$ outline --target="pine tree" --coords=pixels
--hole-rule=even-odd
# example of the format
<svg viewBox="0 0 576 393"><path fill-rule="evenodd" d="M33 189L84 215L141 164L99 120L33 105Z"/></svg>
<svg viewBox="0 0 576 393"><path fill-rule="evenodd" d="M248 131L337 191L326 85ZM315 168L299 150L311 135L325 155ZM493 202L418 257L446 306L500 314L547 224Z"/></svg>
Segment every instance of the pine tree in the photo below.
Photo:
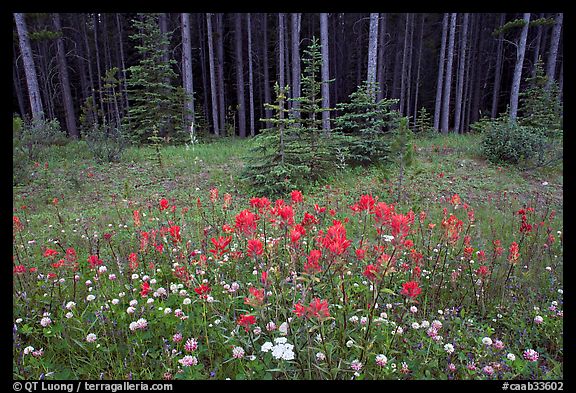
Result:
<svg viewBox="0 0 576 393"><path fill-rule="evenodd" d="M143 143L149 142L149 137L153 136L153 129L157 128L160 136L167 137L176 133L179 129L180 124L174 124L173 119L178 117L178 111L182 108L177 108L175 104L178 100L173 100L176 89L167 82L178 78L171 66L176 62L172 59L166 61L163 56L165 47L169 44L170 33L161 33L158 21L158 14L140 14L138 18L133 20L133 26L136 33L130 36L136 43L135 47L140 57L138 64L127 68L130 74L127 81L130 104L128 115L130 123L130 135L136 142Z"/></svg>
<svg viewBox="0 0 576 393"><path fill-rule="evenodd" d="M426 135L427 134L431 134L435 131L431 121L431 114L427 111L425 107L422 107L418 112L415 124L415 131L420 134Z"/></svg>
<svg viewBox="0 0 576 393"><path fill-rule="evenodd" d="M393 131L394 136L391 145L391 155L393 160L395 161L399 168L398 183L398 193L397 200L400 201L402 196L402 184L404 176L405 168L411 166L413 162L413 146L412 142L413 138L413 132L408 128L409 121L408 117L397 117L398 124L397 128Z"/></svg>
<svg viewBox="0 0 576 393"><path fill-rule="evenodd" d="M390 128L394 112L391 107L399 101L395 99L387 99L375 100L379 95L379 86L377 82L371 83L366 81L351 94L349 103L337 103L337 109L340 114L335 121L335 130L343 133L346 137L346 144L348 148L348 159L352 165L368 165L382 162L386 160L389 154L389 139L385 134Z"/></svg>

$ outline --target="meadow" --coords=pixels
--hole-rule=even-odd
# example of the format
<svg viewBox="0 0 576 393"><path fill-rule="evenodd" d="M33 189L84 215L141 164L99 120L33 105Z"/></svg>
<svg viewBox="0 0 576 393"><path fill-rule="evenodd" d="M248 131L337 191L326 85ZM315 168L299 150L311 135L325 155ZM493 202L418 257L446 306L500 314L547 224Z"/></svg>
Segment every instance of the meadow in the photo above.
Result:
<svg viewBox="0 0 576 393"><path fill-rule="evenodd" d="M151 148L129 148L119 163L96 164L83 141L49 147L35 166L27 184L13 188L13 379L445 379L563 380L563 168L530 171L487 163L478 153L478 135L452 135L415 139L413 165L403 169L401 181L396 166L337 169L326 182L276 198L256 194L240 181L240 172L251 141L232 138L191 147L162 147L159 155Z"/></svg>

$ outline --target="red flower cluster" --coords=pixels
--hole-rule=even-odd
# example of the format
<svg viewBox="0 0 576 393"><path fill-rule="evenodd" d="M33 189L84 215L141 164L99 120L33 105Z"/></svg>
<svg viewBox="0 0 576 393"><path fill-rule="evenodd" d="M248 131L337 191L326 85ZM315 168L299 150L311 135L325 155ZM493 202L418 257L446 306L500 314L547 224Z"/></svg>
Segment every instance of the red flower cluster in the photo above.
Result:
<svg viewBox="0 0 576 393"><path fill-rule="evenodd" d="M236 221L235 228L241 233L247 236L251 236L256 230L257 224L259 217L246 208L238 214L235 219Z"/></svg>
<svg viewBox="0 0 576 393"><path fill-rule="evenodd" d="M103 264L103 261L98 258L98 256L94 255L90 255L88 258L88 263L91 269L93 269Z"/></svg>
<svg viewBox="0 0 576 393"><path fill-rule="evenodd" d="M248 332L250 326L256 323L256 317L252 315L242 314L239 318L237 322L238 325L244 327L246 332Z"/></svg>
<svg viewBox="0 0 576 393"><path fill-rule="evenodd" d="M247 254L251 257L255 257L262 254L263 252L263 247L262 242L258 239L251 239L249 240L248 241L247 250Z"/></svg>
<svg viewBox="0 0 576 393"><path fill-rule="evenodd" d="M322 269L319 263L319 261L323 253L319 250L311 250L306 262L304 265L304 269L306 273L311 274L316 273L321 271Z"/></svg>
<svg viewBox="0 0 576 393"><path fill-rule="evenodd" d="M202 299L206 299L208 294L211 290L211 289L207 284L203 284L198 287L197 286L194 290Z"/></svg>
<svg viewBox="0 0 576 393"><path fill-rule="evenodd" d="M249 296L244 298L245 303L254 307L257 307L262 305L264 301L264 289L258 289L250 286L249 290L250 294Z"/></svg>
<svg viewBox="0 0 576 393"><path fill-rule="evenodd" d="M420 294L422 290L419 286L418 282L414 281L410 281L403 284L402 285L402 290L400 293L411 298L415 298L416 297Z"/></svg>
<svg viewBox="0 0 576 393"><path fill-rule="evenodd" d="M215 255L213 256L219 257L231 250L227 249L227 248L230 243L232 239L231 235L228 237L218 237L218 239L214 238L211 238L211 242L213 243L214 247L214 249L210 249L209 252L210 252Z"/></svg>
<svg viewBox="0 0 576 393"><path fill-rule="evenodd" d="M326 235L322 236L323 234L321 230L320 233L319 240L323 247L329 250L332 254L337 255L342 255L347 249L350 245L351 241L346 238L346 230L340 221L335 220L330 228L328 228Z"/></svg>
<svg viewBox="0 0 576 393"><path fill-rule="evenodd" d="M322 300L318 298L314 298L310 303L309 306L305 306L299 302L295 304L295 307L293 311L298 317L316 318L322 320L330 317L329 309L327 300Z"/></svg>

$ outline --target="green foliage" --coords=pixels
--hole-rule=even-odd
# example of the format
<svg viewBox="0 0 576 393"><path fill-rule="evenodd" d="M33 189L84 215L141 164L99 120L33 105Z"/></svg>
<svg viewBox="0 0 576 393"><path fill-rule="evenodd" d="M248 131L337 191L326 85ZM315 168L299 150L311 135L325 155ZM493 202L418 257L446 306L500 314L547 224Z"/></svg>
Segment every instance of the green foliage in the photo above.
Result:
<svg viewBox="0 0 576 393"><path fill-rule="evenodd" d="M165 137L173 137L177 132L182 131L181 113L183 106L179 105L182 100L178 93L177 89L170 85L169 81L177 77L172 68L174 60L165 61L163 48L169 44L170 34L161 32L159 27L157 14L139 14L138 18L133 20L133 26L136 33L130 36L136 43L135 47L138 52L140 58L137 64L128 68L130 74L127 82L130 101L130 109L127 117L129 136L137 143L147 143L154 126L158 127L160 134Z"/></svg>
<svg viewBox="0 0 576 393"><path fill-rule="evenodd" d="M394 112L391 108L398 100L394 99L383 99L378 101L373 98L378 95L379 87L377 83L371 84L365 81L351 94L349 103L338 103L336 107L341 112L335 121L335 131L339 131L348 137L348 159L352 165L367 165L385 162L389 154L389 139L384 135L391 128Z"/></svg>
<svg viewBox="0 0 576 393"><path fill-rule="evenodd" d="M418 114L416 120L415 128L415 132L421 135L432 135L436 134L434 127L432 126L431 115L426 109L427 108L423 107L418 111Z"/></svg>
<svg viewBox="0 0 576 393"><path fill-rule="evenodd" d="M397 125L393 132L393 138L390 146L392 159L401 166L404 167L412 165L414 157L413 150L413 141L414 137L413 133L408 126L408 117L398 117L395 121Z"/></svg>
<svg viewBox="0 0 576 393"><path fill-rule="evenodd" d="M128 142L124 136L121 128L104 125L99 126L95 124L91 130L85 134L85 138L88 147L94 158L98 163L111 162L119 162L125 149L127 148Z"/></svg>
<svg viewBox="0 0 576 393"><path fill-rule="evenodd" d="M518 122L511 122L507 119L500 117L501 118L486 123L484 127L482 146L483 155L491 162L518 164L521 162L527 162L538 157L542 157L542 149L545 144L546 140L543 129L520 125Z"/></svg>
<svg viewBox="0 0 576 393"><path fill-rule="evenodd" d="M347 153L342 146L345 138L337 132L326 135L322 128L321 112L329 108L322 108L320 72L321 62L320 46L314 37L309 47L304 51L303 60L305 66L302 78L302 96L294 100L300 102L300 115L297 119L286 107L286 94L288 87L275 86L276 94L275 104L265 104L266 109L273 110L273 118L260 120L270 122L272 127L261 131L254 139L254 146L251 150L252 156L248 158L243 177L256 192L272 195L281 195L295 188L303 190L325 181L328 174L336 168L341 167Z"/></svg>
<svg viewBox="0 0 576 393"><path fill-rule="evenodd" d="M524 92L520 93L520 114L519 123L525 126L544 129L547 136L552 137L562 137L562 119L563 109L561 100L559 98L559 89L557 83L552 83L548 92L545 87L548 79L544 73L542 63L539 59L536 65L536 72L534 77L526 80L528 87Z"/></svg>

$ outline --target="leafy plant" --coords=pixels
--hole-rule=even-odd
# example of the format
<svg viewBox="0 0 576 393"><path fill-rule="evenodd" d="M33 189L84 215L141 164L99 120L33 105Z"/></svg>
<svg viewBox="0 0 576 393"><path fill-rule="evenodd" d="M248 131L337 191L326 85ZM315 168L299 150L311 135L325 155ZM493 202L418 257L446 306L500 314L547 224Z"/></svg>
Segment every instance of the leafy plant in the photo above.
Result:
<svg viewBox="0 0 576 393"><path fill-rule="evenodd" d="M100 163L107 162L119 162L125 149L127 148L128 142L123 133L122 129L105 125L97 125L95 124L89 132L85 136L85 138L87 145L95 160Z"/></svg>

